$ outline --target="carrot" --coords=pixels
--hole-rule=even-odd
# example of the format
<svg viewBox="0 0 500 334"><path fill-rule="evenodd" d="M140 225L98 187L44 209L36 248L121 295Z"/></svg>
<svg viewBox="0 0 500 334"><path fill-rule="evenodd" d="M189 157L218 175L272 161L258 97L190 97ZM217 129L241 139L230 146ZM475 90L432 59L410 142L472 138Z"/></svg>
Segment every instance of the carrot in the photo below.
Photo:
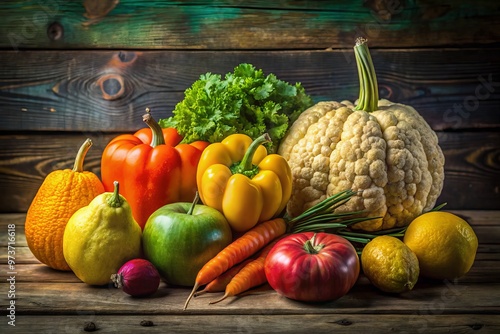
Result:
<svg viewBox="0 0 500 334"><path fill-rule="evenodd" d="M273 241L266 246L255 260L251 261L242 268L233 278L226 287L224 295L219 299L208 304L215 304L231 296L235 296L252 288L263 284L267 282L267 279L265 273L265 266L264 266L267 255L272 248L281 237Z"/></svg>
<svg viewBox="0 0 500 334"><path fill-rule="evenodd" d="M200 291L195 293L194 296L195 297L202 295L206 293L219 292L224 292L227 285L231 280L245 265L251 261L251 258L244 261L234 266L218 277L206 285L204 289Z"/></svg>
<svg viewBox="0 0 500 334"><path fill-rule="evenodd" d="M257 225L235 240L221 251L212 259L206 263L198 273L195 282L193 289L187 299L184 306L184 311L187 307L189 302L199 287L209 283L213 280L218 277L236 264L245 260L268 244L272 240L279 236L284 235L287 230L287 222L282 218L276 218Z"/></svg>

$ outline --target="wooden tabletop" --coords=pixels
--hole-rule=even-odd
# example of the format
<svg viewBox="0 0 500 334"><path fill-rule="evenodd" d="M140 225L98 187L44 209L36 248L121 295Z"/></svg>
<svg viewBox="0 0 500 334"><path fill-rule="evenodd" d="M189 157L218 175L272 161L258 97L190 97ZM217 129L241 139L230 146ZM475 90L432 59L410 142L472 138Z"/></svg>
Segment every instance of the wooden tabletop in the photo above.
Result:
<svg viewBox="0 0 500 334"><path fill-rule="evenodd" d="M171 333L185 332L196 333L301 333L309 331L316 333L372 332L417 333L500 333L500 211L452 211L465 218L472 226L479 238L479 247L475 262L470 272L464 277L455 281L433 281L420 279L413 291L399 295L386 294L376 290L362 274L357 283L347 295L333 302L314 304L300 303L280 296L266 286L243 296L231 298L214 305L207 303L218 298L220 294L206 294L193 299L187 310L183 310L183 305L189 293L189 288L169 287L162 283L158 292L150 298L133 298L112 286L102 287L93 287L80 282L72 272L59 272L51 269L36 260L27 246L24 234L24 214L0 214L1 298L1 316L0 333L73 333L86 332L83 328L93 322L99 333L127 333L138 332Z"/></svg>

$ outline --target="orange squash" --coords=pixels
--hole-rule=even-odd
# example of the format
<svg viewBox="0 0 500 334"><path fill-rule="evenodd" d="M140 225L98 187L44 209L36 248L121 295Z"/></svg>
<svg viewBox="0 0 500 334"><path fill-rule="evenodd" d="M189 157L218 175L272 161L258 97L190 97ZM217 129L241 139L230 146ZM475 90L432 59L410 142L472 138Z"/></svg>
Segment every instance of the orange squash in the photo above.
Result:
<svg viewBox="0 0 500 334"><path fill-rule="evenodd" d="M66 224L74 212L90 203L93 198L104 192L103 184L93 172L83 170L84 159L93 142L88 138L79 149L75 160L73 169L55 170L47 175L34 198L27 212L25 224L25 233L28 246L35 257L41 262L54 269L65 271L71 270L64 258L63 251L63 237Z"/></svg>

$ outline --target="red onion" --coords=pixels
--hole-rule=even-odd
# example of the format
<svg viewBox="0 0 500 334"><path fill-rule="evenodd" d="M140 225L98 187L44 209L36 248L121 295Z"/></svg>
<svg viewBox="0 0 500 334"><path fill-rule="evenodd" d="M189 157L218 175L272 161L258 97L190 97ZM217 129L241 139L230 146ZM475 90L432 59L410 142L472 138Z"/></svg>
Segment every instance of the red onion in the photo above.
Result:
<svg viewBox="0 0 500 334"><path fill-rule="evenodd" d="M150 262L144 259L132 259L122 265L117 274L112 274L111 279L116 287L121 289L126 293L132 296L137 296L135 297L151 295L157 291L160 283L160 276L154 265Z"/></svg>

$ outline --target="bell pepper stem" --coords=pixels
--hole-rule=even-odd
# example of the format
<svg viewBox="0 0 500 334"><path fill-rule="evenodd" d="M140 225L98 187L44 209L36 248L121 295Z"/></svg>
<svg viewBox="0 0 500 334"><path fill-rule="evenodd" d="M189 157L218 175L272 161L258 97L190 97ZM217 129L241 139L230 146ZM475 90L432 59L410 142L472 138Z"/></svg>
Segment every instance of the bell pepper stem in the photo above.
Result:
<svg viewBox="0 0 500 334"><path fill-rule="evenodd" d="M373 63L367 44L366 45L367 40L361 37L356 39L356 44L354 49L360 85L360 90L358 103L355 109L370 112L377 110L379 97L377 79Z"/></svg>
<svg viewBox="0 0 500 334"><path fill-rule="evenodd" d="M146 113L143 117L143 121L149 126L152 132L152 139L150 145L150 146L154 148L154 147L165 144L165 142L163 136L162 129L159 124L155 121L150 112L150 108L146 108Z"/></svg>
<svg viewBox="0 0 500 334"><path fill-rule="evenodd" d="M253 168L252 160L255 153L259 146L267 142L271 142L271 138L268 133L264 133L264 134L255 139L250 145L245 153L245 154L242 160L239 165L239 168L240 172L248 171L249 170Z"/></svg>
<svg viewBox="0 0 500 334"><path fill-rule="evenodd" d="M304 250L309 254L318 254L324 246L324 244L316 244L316 234L315 232L311 239L309 239L305 242L304 246Z"/></svg>
<svg viewBox="0 0 500 334"><path fill-rule="evenodd" d="M187 213L185 214L190 215L192 215L195 207L197 203L198 203L200 198L199 196L199 192L197 191L196 191L194 200L193 201Z"/></svg>
<svg viewBox="0 0 500 334"><path fill-rule="evenodd" d="M114 190L112 194L107 200L108 205L111 207L117 208L122 206L123 202L123 201L119 194L119 183L118 181L114 181L113 183L114 187Z"/></svg>
<svg viewBox="0 0 500 334"><path fill-rule="evenodd" d="M72 171L77 172L83 172L83 169L84 159L88 151L92 145L93 144L90 138L87 138L84 143L80 147L75 159L74 165Z"/></svg>

